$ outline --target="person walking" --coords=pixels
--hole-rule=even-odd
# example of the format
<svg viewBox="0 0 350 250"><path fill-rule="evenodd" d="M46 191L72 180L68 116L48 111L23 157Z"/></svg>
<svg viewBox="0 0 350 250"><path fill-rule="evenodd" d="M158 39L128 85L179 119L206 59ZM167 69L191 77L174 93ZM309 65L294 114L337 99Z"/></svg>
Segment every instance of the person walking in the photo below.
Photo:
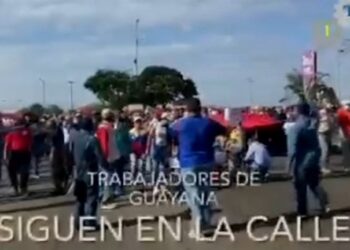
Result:
<svg viewBox="0 0 350 250"><path fill-rule="evenodd" d="M32 150L33 136L28 123L23 119L19 120L21 121L16 122L16 126L21 126L16 130L8 133L5 138L4 155L4 161L7 162L9 177L16 196L17 195L28 195L28 182L30 171Z"/></svg>
<svg viewBox="0 0 350 250"><path fill-rule="evenodd" d="M3 157L5 141L5 129L3 125L3 122L0 116L0 181L2 180L3 176L3 164L4 166Z"/></svg>
<svg viewBox="0 0 350 250"><path fill-rule="evenodd" d="M104 109L102 112L102 121L99 125L96 134L99 142L102 149L103 155L105 159L108 163L108 167L103 169L108 174L109 178L112 178L114 173L116 173L118 168L118 164L121 156L118 148L116 140L115 119L115 114L109 109ZM110 186L108 182L104 187L102 202L103 204L102 209L113 209L116 207L116 203L113 202L115 195L114 195L117 190L117 186Z"/></svg>
<svg viewBox="0 0 350 250"><path fill-rule="evenodd" d="M344 169L346 172L350 171L350 101L344 101L342 102L342 106L337 112L337 117L339 125L341 129L341 143L343 159L343 163Z"/></svg>
<svg viewBox="0 0 350 250"><path fill-rule="evenodd" d="M144 171L146 159L147 143L148 138L147 135L147 131L144 129L143 124L142 118L139 116L135 116L134 119L134 123L133 127L130 131L130 135L132 143L132 153L130 157L131 170L135 178L140 170L143 175Z"/></svg>
<svg viewBox="0 0 350 250"><path fill-rule="evenodd" d="M38 179L40 178L40 174L39 170L40 168L40 164L42 160L45 155L46 147L46 143L47 135L44 130L45 120L40 119L35 125L34 129L33 142L33 157L32 155L34 169L33 178Z"/></svg>
<svg viewBox="0 0 350 250"><path fill-rule="evenodd" d="M75 139L73 153L76 166L75 186L74 193L76 200L76 210L75 225L77 230L82 226L86 226L91 227L98 231L99 225L97 221L97 217L99 198L99 182L97 174L93 175L93 179L90 179L89 173L98 173L100 166L105 166L108 164L105 160L99 143L97 139L94 135L94 124L92 119L86 117L81 120L81 129L79 132L79 136ZM80 218L89 216L89 220L85 220L86 225L81 225Z"/></svg>
<svg viewBox="0 0 350 250"><path fill-rule="evenodd" d="M331 148L332 144L332 122L327 110L325 109L320 109L319 114L319 118L318 135L321 151L321 157L320 162L321 170L323 174L327 174L330 173L329 167L330 153Z"/></svg>
<svg viewBox="0 0 350 250"><path fill-rule="evenodd" d="M160 174L166 170L169 165L169 161L171 153L171 140L169 124L167 113L163 113L160 117L160 119L155 121L155 122L151 129L150 133L149 138L154 138L150 140L151 142L151 146L154 150L151 150L152 154L152 168L155 180L158 180ZM156 194L160 191L160 186L156 185L154 187L153 193Z"/></svg>
<svg viewBox="0 0 350 250"><path fill-rule="evenodd" d="M119 192L122 194L125 192L123 182L124 184L124 173L126 168L130 161L130 155L132 151L132 143L131 138L129 132L130 129L128 121L125 117L119 117L116 126L117 130L116 131L116 140L117 146L121 156L117 165L117 172L121 183Z"/></svg>
<svg viewBox="0 0 350 250"><path fill-rule="evenodd" d="M306 103L302 103L296 107L295 111L296 113L296 123L289 134L291 142L289 151L291 156L291 161L294 180L294 186L297 198L297 213L301 216L308 216L307 192L308 188L312 192L319 203L322 214L328 211L328 199L327 194L320 184L320 163L321 151L318 138L317 123L311 115L311 107Z"/></svg>
<svg viewBox="0 0 350 250"><path fill-rule="evenodd" d="M190 207L192 214L191 228L189 234L189 238L195 238L197 226L199 222L201 234L210 226L212 217L211 205L205 202L201 203L198 197L208 197L210 191L210 184L207 182L200 182L198 177L203 175L208 176L214 170L215 164L214 148L213 146L217 136L226 134L226 128L215 121L201 115L201 103L197 98L187 99L186 110L187 116L171 126L172 135L177 138L179 151L179 158L181 170L183 177L183 186L188 198L188 206ZM191 182L188 181L186 176L192 176L196 176L197 181Z"/></svg>
<svg viewBox="0 0 350 250"><path fill-rule="evenodd" d="M296 124L296 120L295 113L291 112L289 112L286 114L287 118L283 125L283 129L286 137L287 150L286 169L286 173L288 173L288 175L292 175L291 162L292 157L290 151L293 146L292 144L294 143L292 140L293 137L292 137L291 133L293 132L293 128Z"/></svg>
<svg viewBox="0 0 350 250"><path fill-rule="evenodd" d="M68 185L68 175L67 170L65 167L65 153L64 134L62 129L59 125L57 121L53 119L51 119L48 124L51 135L51 146L50 161L53 181L55 189L53 193L55 195L63 195L67 191Z"/></svg>

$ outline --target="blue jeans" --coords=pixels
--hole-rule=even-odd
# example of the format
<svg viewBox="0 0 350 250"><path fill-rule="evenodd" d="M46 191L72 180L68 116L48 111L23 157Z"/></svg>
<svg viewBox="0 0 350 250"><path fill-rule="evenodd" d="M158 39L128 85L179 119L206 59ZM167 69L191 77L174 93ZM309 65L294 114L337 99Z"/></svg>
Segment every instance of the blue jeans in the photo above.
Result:
<svg viewBox="0 0 350 250"><path fill-rule="evenodd" d="M80 217L84 217L86 216L91 217L95 218L94 219L87 221L85 222L87 222L85 226L93 226L93 227L98 225L97 221L98 203L99 205L98 192L98 187L88 187L90 188L86 188L86 198L85 195L81 196L78 193L77 198L76 208L75 219L75 223L76 227L79 227L79 221Z"/></svg>
<svg viewBox="0 0 350 250"><path fill-rule="evenodd" d="M318 201L321 210L325 210L325 209L328 204L328 196L326 192L320 184L319 168L310 168L308 169L302 169L296 172L294 179L294 186L296 194L297 202L297 211L299 215L307 215L308 211L307 192L308 187Z"/></svg>
<svg viewBox="0 0 350 250"><path fill-rule="evenodd" d="M332 136L330 132L327 132L323 133L319 133L318 138L319 136L319 142L321 150L321 154L320 165L322 170L327 169L329 161L330 151L332 138L330 137Z"/></svg>
<svg viewBox="0 0 350 250"><path fill-rule="evenodd" d="M133 153L131 154L130 155L130 166L131 172L135 178L140 171L143 175L145 171L145 163L146 165L145 159L144 159L140 156Z"/></svg>
<svg viewBox="0 0 350 250"><path fill-rule="evenodd" d="M213 165L211 165L197 166L190 168L181 169L182 178L183 186L187 196L187 202L192 214L192 223L200 222L201 229L205 229L211 225L212 215L212 210L210 205L206 202L211 191L211 187L206 183L202 183L198 182L198 177L200 173L204 173L209 175L213 169ZM194 184L192 181L185 181L185 178L192 179L188 176L196 176L197 180ZM200 201L203 194L204 198L202 204Z"/></svg>
<svg viewBox="0 0 350 250"><path fill-rule="evenodd" d="M168 147L166 146L156 146L154 147L153 160L153 169L155 176L155 180L157 180L160 173L164 171L165 167L167 166L168 154Z"/></svg>
<svg viewBox="0 0 350 250"><path fill-rule="evenodd" d="M114 183L111 185L110 186L113 175L117 174L118 176L119 159L109 164L109 167L110 168L102 170L104 171L108 174L107 183L101 187L102 199L102 203L107 203L112 201L115 197L118 192L120 192L120 187Z"/></svg>

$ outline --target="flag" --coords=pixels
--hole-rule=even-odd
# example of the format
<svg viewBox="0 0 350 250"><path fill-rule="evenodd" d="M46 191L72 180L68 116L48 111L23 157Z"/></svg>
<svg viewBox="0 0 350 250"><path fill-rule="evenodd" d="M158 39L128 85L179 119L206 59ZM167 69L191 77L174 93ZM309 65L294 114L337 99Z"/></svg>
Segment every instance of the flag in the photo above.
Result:
<svg viewBox="0 0 350 250"><path fill-rule="evenodd" d="M306 89L308 89L312 87L315 83L317 71L317 56L316 52L311 50L312 51L308 51L303 55L302 60L302 73L304 81L304 85Z"/></svg>

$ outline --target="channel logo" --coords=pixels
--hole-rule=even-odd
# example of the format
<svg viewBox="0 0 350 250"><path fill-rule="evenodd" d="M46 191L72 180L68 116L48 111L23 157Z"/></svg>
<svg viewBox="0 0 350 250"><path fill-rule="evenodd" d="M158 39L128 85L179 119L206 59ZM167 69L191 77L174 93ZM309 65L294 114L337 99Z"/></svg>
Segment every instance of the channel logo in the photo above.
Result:
<svg viewBox="0 0 350 250"><path fill-rule="evenodd" d="M339 26L337 21L333 20L331 21L321 21L315 24L315 26L313 30L313 36L314 44L317 50L331 48L337 47L339 44L343 39L343 31L342 27Z"/></svg>
<svg viewBox="0 0 350 250"><path fill-rule="evenodd" d="M334 17L337 21L338 25L344 28L349 28L350 26L350 0L341 0L334 6L335 8Z"/></svg>

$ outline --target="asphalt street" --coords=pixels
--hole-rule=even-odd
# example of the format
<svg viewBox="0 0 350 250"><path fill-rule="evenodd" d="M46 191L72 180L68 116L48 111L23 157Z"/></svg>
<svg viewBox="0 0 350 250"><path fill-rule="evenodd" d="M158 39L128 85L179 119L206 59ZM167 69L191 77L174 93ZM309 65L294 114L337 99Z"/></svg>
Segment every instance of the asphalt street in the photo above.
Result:
<svg viewBox="0 0 350 250"><path fill-rule="evenodd" d="M0 189L1 196L0 211L0 216L13 216L13 220L5 223L14 233L14 239L9 242L1 242L1 249L12 250L30 249L41 250L68 250L80 248L86 250L102 248L106 250L113 249L133 250L142 249L167 249L210 250L214 248L218 250L238 249L247 250L255 249L270 250L305 250L322 250L335 249L346 250L350 249L350 242L337 242L334 238L334 219L343 216L341 226L349 228L339 235L350 238L350 220L344 220L350 216L350 177L341 173L341 167L338 158L333 158L332 163L332 168L340 173L324 179L322 183L330 196L330 205L331 211L327 216L320 219L320 229L322 237L329 237L329 241L323 242L315 242L315 231L317 227L313 218L304 219L300 230L303 237L312 237L311 242L298 242L297 233L299 227L294 215L295 203L293 188L291 181L286 178L277 178L273 181L257 187L231 187L217 191L218 203L215 216L216 223L223 217L235 238L233 242L229 237L217 237L214 242L203 242L190 239L188 235L189 214L186 206L174 206L163 204L154 206L148 205L132 206L130 202L130 196L122 197L119 201L116 209L109 211L101 211L101 215L112 223L114 230L118 230L118 219L122 219L123 237L117 242L110 232L106 232L106 238L102 241L99 232L86 234L90 237L95 238L96 242L80 242L78 234L74 234L72 239L67 242L63 242L53 239L53 219L56 215L59 220L60 235L70 235L69 219L75 210L74 197L70 196L51 197L52 186L48 166L43 164L43 177L38 180L31 180L31 194L26 200L11 197L11 190L5 180ZM19 218L26 222L35 216L44 216L48 217L48 222L39 222L33 225L33 234L39 237L43 235L43 226L48 226L50 235L49 240L39 243L29 239L24 227L23 239L20 240ZM159 215L164 217L173 229L177 225L181 226L181 239L176 239L165 229L164 239L160 238ZM271 238L282 215L285 218L293 239L284 236L276 237L272 243ZM268 221L255 224L253 232L257 237L265 236L269 238L264 242L256 242L248 235L247 230L250 221L257 216L265 216ZM150 226L150 231L141 236L148 236L154 242L140 242L140 236L138 230L140 230L140 216L148 216L149 221L142 226ZM275 164L274 173L283 173L283 159L275 159ZM316 215L316 203L312 200L310 205L312 213ZM7 236L5 231L0 230L0 239Z"/></svg>

